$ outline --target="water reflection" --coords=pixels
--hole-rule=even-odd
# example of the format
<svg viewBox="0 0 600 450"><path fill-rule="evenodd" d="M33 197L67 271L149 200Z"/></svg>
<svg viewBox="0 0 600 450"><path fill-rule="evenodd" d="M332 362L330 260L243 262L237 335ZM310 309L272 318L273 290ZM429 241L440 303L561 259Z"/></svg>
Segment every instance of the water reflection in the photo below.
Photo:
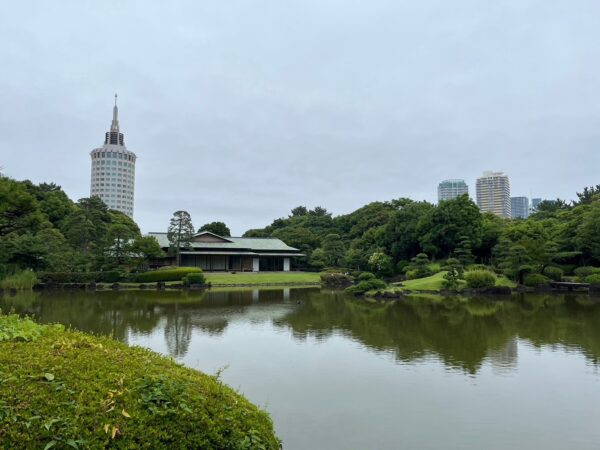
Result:
<svg viewBox="0 0 600 450"><path fill-rule="evenodd" d="M195 331L212 336L222 335L232 322L241 321L252 324L269 323L281 330L289 330L297 341L312 339L323 341L336 334L347 336L374 351L393 355L398 362L412 364L434 357L442 361L447 368L475 375L487 361L496 373L509 373L518 366L518 339L526 340L535 347L554 346L580 351L596 366L600 356L600 301L591 297L571 294L557 295L537 295L525 294L508 299L413 298L395 302L367 302L339 293L309 289L235 290L222 290L182 292L126 291L22 293L0 298L0 309L34 316L44 323L58 322L89 332L111 335L127 343L132 335L163 335L168 353L178 359L186 355Z"/></svg>

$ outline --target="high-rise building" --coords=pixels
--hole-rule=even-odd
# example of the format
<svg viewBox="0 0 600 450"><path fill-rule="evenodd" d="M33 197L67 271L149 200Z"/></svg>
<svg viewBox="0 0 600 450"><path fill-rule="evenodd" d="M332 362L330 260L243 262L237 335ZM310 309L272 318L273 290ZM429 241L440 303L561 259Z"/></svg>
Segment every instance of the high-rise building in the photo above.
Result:
<svg viewBox="0 0 600 450"><path fill-rule="evenodd" d="M526 219L529 215L529 198L522 196L520 197L511 197L511 217L514 219L519 218Z"/></svg>
<svg viewBox="0 0 600 450"><path fill-rule="evenodd" d="M104 145L91 151L90 155L92 163L91 172L91 188L90 195L99 197L110 208L122 212L133 218L134 202L135 169L136 157L134 152L127 150L124 141L124 135L120 131L118 117L117 97L115 93L115 102L110 130L105 135Z"/></svg>
<svg viewBox="0 0 600 450"><path fill-rule="evenodd" d="M537 211L538 205L542 202L542 198L532 198L531 203L531 212L533 212Z"/></svg>
<svg viewBox="0 0 600 450"><path fill-rule="evenodd" d="M454 199L460 196L466 194L468 195L468 187L464 180L460 179L449 179L441 182L438 186L438 202Z"/></svg>
<svg viewBox="0 0 600 450"><path fill-rule="evenodd" d="M481 177L477 179L476 186L476 193L477 203L481 211L493 213L501 217L510 218L511 214L510 186L508 176L501 172L485 171Z"/></svg>

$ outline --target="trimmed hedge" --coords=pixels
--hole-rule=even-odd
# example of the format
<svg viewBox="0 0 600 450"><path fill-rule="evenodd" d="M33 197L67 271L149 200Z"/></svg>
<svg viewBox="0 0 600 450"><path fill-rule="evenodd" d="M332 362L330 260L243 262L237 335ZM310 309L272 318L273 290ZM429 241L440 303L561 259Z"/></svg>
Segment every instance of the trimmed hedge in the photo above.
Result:
<svg viewBox="0 0 600 450"><path fill-rule="evenodd" d="M598 274L594 274L590 275L585 278L585 282L590 284L595 285L600 284L600 273Z"/></svg>
<svg viewBox="0 0 600 450"><path fill-rule="evenodd" d="M136 274L135 281L139 283L157 282L180 281L189 274L202 274L202 270L196 267L180 267L176 268L145 272L137 275Z"/></svg>
<svg viewBox="0 0 600 450"><path fill-rule="evenodd" d="M486 270L476 270L465 273L465 280L469 288L477 289L478 288L486 288L494 286L496 282L496 278L494 274Z"/></svg>
<svg viewBox="0 0 600 450"><path fill-rule="evenodd" d="M562 281L563 275L563 270L558 267L553 266L549 266L544 269L544 273L543 274L551 279L551 280L559 282Z"/></svg>
<svg viewBox="0 0 600 450"><path fill-rule="evenodd" d="M533 273L525 276L523 281L525 286L532 287L538 287L550 284L550 279L543 275L538 273Z"/></svg>
<svg viewBox="0 0 600 450"><path fill-rule="evenodd" d="M206 279L203 273L190 273L182 278L182 283L183 281L184 286L197 285L206 285Z"/></svg>
<svg viewBox="0 0 600 450"><path fill-rule="evenodd" d="M68 283L84 283L99 282L112 283L121 281L126 275L119 271L104 271L102 272L44 272L37 275L42 283L55 283L59 284Z"/></svg>
<svg viewBox="0 0 600 450"><path fill-rule="evenodd" d="M347 292L356 295L362 295L368 291L386 289L387 285L384 281L375 278L359 282L358 284L349 287L344 290Z"/></svg>
<svg viewBox="0 0 600 450"><path fill-rule="evenodd" d="M363 272L359 274L357 278L358 281L367 281L373 279L377 278L376 277L373 273L369 272Z"/></svg>
<svg viewBox="0 0 600 450"><path fill-rule="evenodd" d="M15 449L74 448L169 449L173 448L232 449L279 449L280 445L268 415L214 377L179 365L171 359L139 347L131 347L107 337L97 337L75 331L67 331L60 325L42 325L13 315L0 317L0 447Z"/></svg>
<svg viewBox="0 0 600 450"><path fill-rule="evenodd" d="M589 266L583 266L575 269L574 270L575 275L577 276L580 281L584 281L588 276L596 274L600 274L600 268Z"/></svg>

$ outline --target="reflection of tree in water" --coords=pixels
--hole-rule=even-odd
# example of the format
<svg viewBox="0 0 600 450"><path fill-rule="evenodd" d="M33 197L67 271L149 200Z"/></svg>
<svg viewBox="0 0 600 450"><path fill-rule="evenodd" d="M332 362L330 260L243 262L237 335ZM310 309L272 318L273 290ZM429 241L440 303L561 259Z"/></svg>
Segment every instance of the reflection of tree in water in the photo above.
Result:
<svg viewBox="0 0 600 450"><path fill-rule="evenodd" d="M311 294L304 304L286 317L275 322L280 326L290 326L296 338L305 339L308 335L323 339L334 333L342 333L357 339L365 345L379 351L392 352L398 360L409 362L436 355L449 367L476 374L487 356L495 365L510 370L516 363L516 337L527 339L535 345L561 344L578 349L597 364L600 353L600 306L600 302L582 303L581 298L564 295L537 296L530 295L508 300L476 298L471 300L414 298L393 303L387 302L371 303L356 299L350 299L342 294Z"/></svg>
<svg viewBox="0 0 600 450"><path fill-rule="evenodd" d="M170 355L176 358L184 356L187 352L192 335L192 327L191 318L188 312L184 309L180 310L176 303L173 308L169 308L166 323L164 329L165 340Z"/></svg>
<svg viewBox="0 0 600 450"><path fill-rule="evenodd" d="M281 301L284 297L283 289L266 291L239 290L225 291L153 291L63 291L23 292L13 296L7 295L0 297L0 308L4 311L14 311L20 314L34 315L41 323L62 323L77 329L98 334L111 335L126 343L131 333L145 335L153 333L161 326L166 327L163 331L170 354L176 357L183 356L187 351L194 328L213 335L221 334L227 327L231 317L244 317L250 307L258 303L263 305ZM259 320L269 320L267 316Z"/></svg>

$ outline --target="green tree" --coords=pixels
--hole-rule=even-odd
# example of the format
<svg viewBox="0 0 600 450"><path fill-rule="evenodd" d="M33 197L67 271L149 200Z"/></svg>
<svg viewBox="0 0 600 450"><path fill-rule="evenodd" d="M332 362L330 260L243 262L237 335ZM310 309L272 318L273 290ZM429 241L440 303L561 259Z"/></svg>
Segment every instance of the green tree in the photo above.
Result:
<svg viewBox="0 0 600 450"><path fill-rule="evenodd" d="M457 290L460 285L460 280L464 278L464 269L463 265L459 259L455 258L448 258L446 262L442 269L446 271L444 278L443 287L450 290Z"/></svg>
<svg viewBox="0 0 600 450"><path fill-rule="evenodd" d="M415 257L411 258L411 262L405 269L408 278L423 278L431 275L431 271L429 267L431 263L427 254L425 253L418 253Z"/></svg>
<svg viewBox="0 0 600 450"><path fill-rule="evenodd" d="M393 262L391 258L383 252L379 251L372 254L369 258L368 263L371 270L375 272L379 276L387 276L392 274L393 270Z"/></svg>
<svg viewBox="0 0 600 450"><path fill-rule="evenodd" d="M468 239L473 246L480 246L482 235L482 218L479 208L466 194L455 199L441 202L437 207L430 210L429 214L421 219L418 227L420 234L419 242L424 250L432 255L445 257L451 254L459 244L461 239Z"/></svg>
<svg viewBox="0 0 600 450"><path fill-rule="evenodd" d="M474 260L471 247L471 243L468 237L464 236L459 236L459 242L458 246L454 249L454 257L459 261L462 266L467 266L475 261Z"/></svg>
<svg viewBox="0 0 600 450"><path fill-rule="evenodd" d="M318 248L314 250L310 256L309 261L310 265L318 269L320 269L324 268L327 264L327 257L324 250L322 248Z"/></svg>
<svg viewBox="0 0 600 450"><path fill-rule="evenodd" d="M231 237L231 234L230 230L224 222L217 221L209 223L202 226L197 232L207 231L223 237Z"/></svg>
<svg viewBox="0 0 600 450"><path fill-rule="evenodd" d="M340 262L344 256L345 252L345 247L344 243L341 238L338 234L329 234L322 240L322 248L325 254L326 261L328 266L334 267L339 266Z"/></svg>
<svg viewBox="0 0 600 450"><path fill-rule="evenodd" d="M194 229L190 214L186 211L179 210L173 213L167 232L167 236L172 250L176 256L176 263L178 267L181 262L181 255L180 253L182 248L190 248L192 239L194 234Z"/></svg>
<svg viewBox="0 0 600 450"><path fill-rule="evenodd" d="M131 245L134 239L137 237L134 231L129 227L121 223L115 223L110 226L108 230L109 242L110 242L107 253L111 265L118 266L125 266L130 258L131 256Z"/></svg>
<svg viewBox="0 0 600 450"><path fill-rule="evenodd" d="M131 253L133 257L136 260L138 268L143 269L147 268L148 263L151 259L155 259L163 257L164 253L155 237L151 236L137 236L131 245Z"/></svg>
<svg viewBox="0 0 600 450"><path fill-rule="evenodd" d="M291 211L291 215L292 217L297 216L303 216L308 214L308 209L304 206L300 206L293 208Z"/></svg>
<svg viewBox="0 0 600 450"><path fill-rule="evenodd" d="M385 227L381 243L394 261L409 260L423 250L419 242L419 234L418 225L422 218L430 213L434 206L427 202L417 202L407 199L401 199L396 201L397 209L391 216Z"/></svg>

